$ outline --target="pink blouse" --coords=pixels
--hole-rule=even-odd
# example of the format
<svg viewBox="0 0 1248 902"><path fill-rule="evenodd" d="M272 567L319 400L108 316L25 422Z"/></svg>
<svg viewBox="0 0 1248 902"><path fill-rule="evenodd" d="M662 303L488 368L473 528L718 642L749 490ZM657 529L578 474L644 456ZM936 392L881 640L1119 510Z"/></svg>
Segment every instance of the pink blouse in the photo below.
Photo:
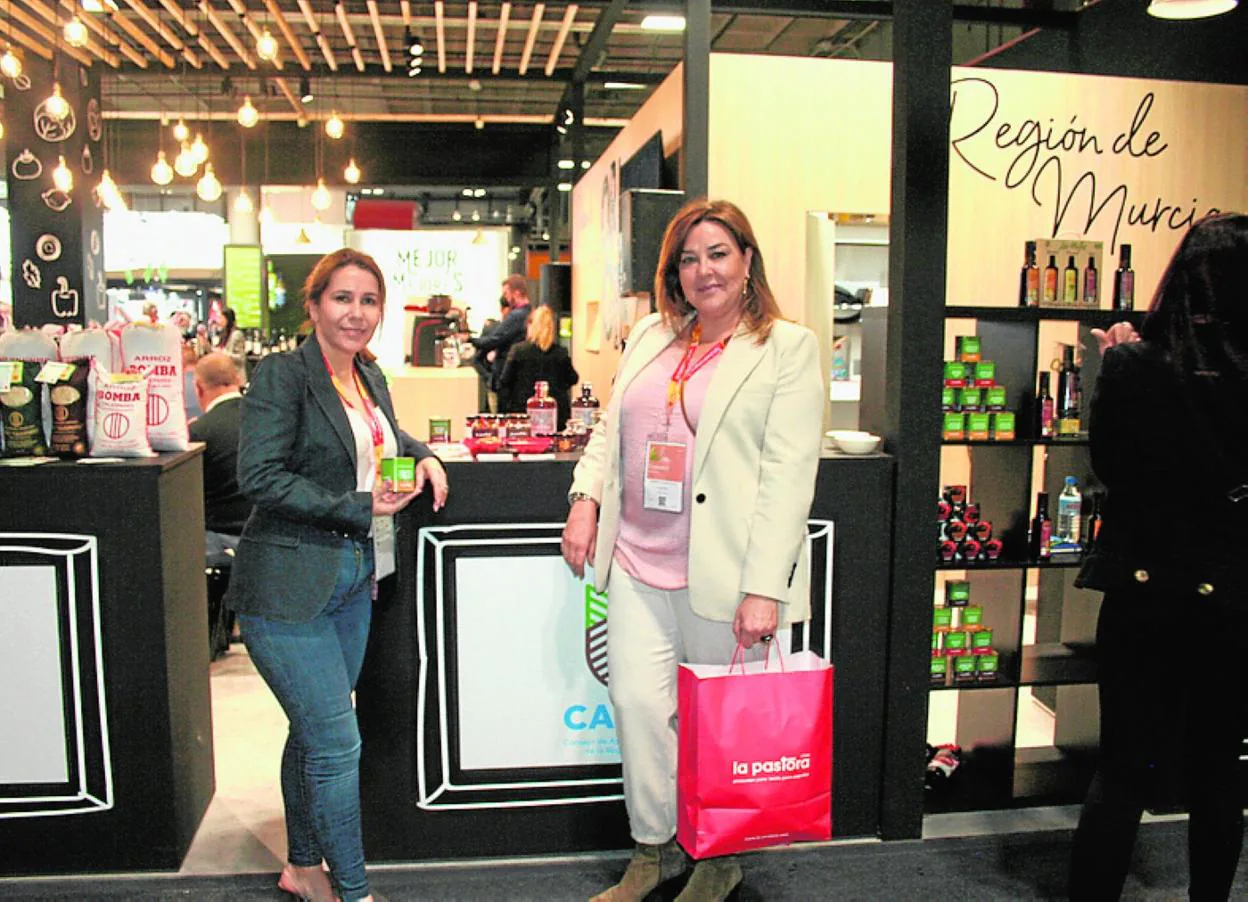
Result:
<svg viewBox="0 0 1248 902"><path fill-rule="evenodd" d="M644 368L625 390L620 412L622 485L623 489L620 528L612 559L637 581L656 589L673 590L687 587L690 512L693 501L691 489L695 437L686 424L678 401L673 407L668 426L667 395L669 382L685 351L685 344L673 342ZM645 509L643 505L643 478L647 441L655 437L687 445L681 513ZM706 393L719 360L717 356L698 369L684 386L685 409L692 424L697 427ZM695 363L712 347L708 345L699 349Z"/></svg>

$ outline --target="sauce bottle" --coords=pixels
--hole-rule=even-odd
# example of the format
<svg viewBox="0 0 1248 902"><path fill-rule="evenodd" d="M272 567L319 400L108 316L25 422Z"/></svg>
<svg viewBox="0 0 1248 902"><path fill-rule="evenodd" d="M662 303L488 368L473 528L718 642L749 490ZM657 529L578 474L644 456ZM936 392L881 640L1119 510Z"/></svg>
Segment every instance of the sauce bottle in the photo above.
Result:
<svg viewBox="0 0 1248 902"><path fill-rule="evenodd" d="M1045 304L1053 304L1057 302L1058 294L1058 270L1056 264L1054 255L1050 255L1048 265L1044 268L1043 289L1042 299Z"/></svg>
<svg viewBox="0 0 1248 902"><path fill-rule="evenodd" d="M1019 307L1038 307L1040 298L1040 272L1036 260L1036 251L1037 247L1035 241L1027 241L1025 245L1025 263L1020 272Z"/></svg>
<svg viewBox="0 0 1248 902"><path fill-rule="evenodd" d="M547 381L536 381L535 386L535 393L527 402L526 406L531 426L531 434L536 437L554 435L557 430L557 405L555 399L549 395L549 387Z"/></svg>
<svg viewBox="0 0 1248 902"><path fill-rule="evenodd" d="M1118 268L1115 272L1114 277L1113 309L1121 311L1129 311L1134 309L1134 273L1131 267L1131 246L1123 243L1120 247L1120 259Z"/></svg>
<svg viewBox="0 0 1248 902"><path fill-rule="evenodd" d="M1055 409L1054 400L1050 392L1050 374L1042 371L1039 375L1039 386L1036 399L1036 432L1040 438L1053 438L1055 433Z"/></svg>
<svg viewBox="0 0 1248 902"><path fill-rule="evenodd" d="M1032 560L1048 560L1050 556L1050 545L1052 530L1052 523L1048 511L1048 492L1042 492L1037 494L1037 511L1031 525L1029 537L1029 552Z"/></svg>
<svg viewBox="0 0 1248 902"><path fill-rule="evenodd" d="M593 393L591 383L582 383L580 396L573 401L571 407L571 416L573 420L581 423L587 430L592 429L598 418L600 403Z"/></svg>
<svg viewBox="0 0 1248 902"><path fill-rule="evenodd" d="M1062 300L1063 304L1075 305L1078 300L1078 270L1075 264L1075 256L1069 256L1067 266L1063 271L1063 283Z"/></svg>

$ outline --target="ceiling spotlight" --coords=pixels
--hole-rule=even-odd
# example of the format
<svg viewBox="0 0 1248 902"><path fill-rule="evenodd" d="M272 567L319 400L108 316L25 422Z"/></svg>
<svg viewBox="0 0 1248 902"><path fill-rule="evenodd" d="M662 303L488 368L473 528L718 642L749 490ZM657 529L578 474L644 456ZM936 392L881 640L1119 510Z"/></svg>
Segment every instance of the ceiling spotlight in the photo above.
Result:
<svg viewBox="0 0 1248 902"><path fill-rule="evenodd" d="M590 160L582 160L581 167L583 170L587 170L591 168L592 164Z"/></svg>
<svg viewBox="0 0 1248 902"><path fill-rule="evenodd" d="M278 45L276 40L266 26L256 42L256 54L261 60L268 61L272 61L276 59L278 51Z"/></svg>
<svg viewBox="0 0 1248 902"><path fill-rule="evenodd" d="M465 197L473 197L473 188L464 188L461 193Z"/></svg>
<svg viewBox="0 0 1248 902"><path fill-rule="evenodd" d="M424 51L424 46L419 34L412 35L410 28L405 28L404 35L404 41L408 49L408 53L413 57L419 57L423 55Z"/></svg>
<svg viewBox="0 0 1248 902"><path fill-rule="evenodd" d="M258 111L252 103L250 96L248 95L238 110L237 117L239 124L245 128L252 128L257 124L259 117Z"/></svg>
<svg viewBox="0 0 1248 902"><path fill-rule="evenodd" d="M572 188L572 184L569 182L561 182L557 184L558 191L565 193L570 192Z"/></svg>
<svg viewBox="0 0 1248 902"><path fill-rule="evenodd" d="M340 139L344 136L345 126L343 121L334 110L329 119L325 121L324 129L327 136L334 140Z"/></svg>
<svg viewBox="0 0 1248 902"><path fill-rule="evenodd" d="M58 121L64 119L68 114L70 110L68 102L64 99L59 81L54 83L53 91L51 95L45 100L44 105L47 114Z"/></svg>
<svg viewBox="0 0 1248 902"><path fill-rule="evenodd" d="M199 198L207 202L213 202L219 199L223 191L223 186L215 174L211 163L207 163L203 175L196 184L196 192Z"/></svg>
<svg viewBox="0 0 1248 902"><path fill-rule="evenodd" d="M569 170L575 168L575 162L570 159L560 159L557 164L557 167L561 170Z"/></svg>
<svg viewBox="0 0 1248 902"><path fill-rule="evenodd" d="M299 85L299 93L300 99L303 104L307 104L312 102L314 98L309 77L305 75L301 77Z"/></svg>
<svg viewBox="0 0 1248 902"><path fill-rule="evenodd" d="M478 188L473 190L473 197L478 198L484 197L487 191L483 188Z"/></svg>
<svg viewBox="0 0 1248 902"><path fill-rule="evenodd" d="M479 222L481 218L480 214L478 210L474 209L471 215L472 222Z"/></svg>
<svg viewBox="0 0 1248 902"><path fill-rule="evenodd" d="M362 173L352 156L344 169L343 176L345 181L350 184L358 184L362 176Z"/></svg>
<svg viewBox="0 0 1248 902"><path fill-rule="evenodd" d="M195 138L190 147L190 151L194 159L197 166L206 162L209 156L209 149L202 137L202 133L196 133Z"/></svg>
<svg viewBox="0 0 1248 902"><path fill-rule="evenodd" d="M58 157L58 163L52 172L53 185L59 190L66 193L71 192L73 185L73 175L66 163L64 156L62 155Z"/></svg>
<svg viewBox="0 0 1248 902"><path fill-rule="evenodd" d="M471 92L476 93L482 91L482 84L480 80L475 78L468 81L468 86Z"/></svg>
<svg viewBox="0 0 1248 902"><path fill-rule="evenodd" d="M173 169L168 162L164 150L158 151L158 158L151 168L150 175L153 182L162 187L168 185L172 180L174 174Z"/></svg>
<svg viewBox="0 0 1248 902"><path fill-rule="evenodd" d="M640 24L642 30L677 32L685 30L686 24L684 16L678 15L661 15L651 14L645 16Z"/></svg>
<svg viewBox="0 0 1248 902"><path fill-rule="evenodd" d="M409 78L413 78L421 74L422 68L418 65L414 65L408 69L407 74Z"/></svg>
<svg viewBox="0 0 1248 902"><path fill-rule="evenodd" d="M235 212L241 214L251 214L254 210L254 203L249 193L246 188L242 188L236 198L233 207Z"/></svg>
<svg viewBox="0 0 1248 902"><path fill-rule="evenodd" d="M477 130L482 130L485 126L485 122L483 118L479 117L475 121L474 125Z"/></svg>
<svg viewBox="0 0 1248 902"><path fill-rule="evenodd" d="M83 22L77 15L73 15L65 24L63 28L63 36L67 44L74 47L83 47L87 44L88 38L87 28Z"/></svg>
<svg viewBox="0 0 1248 902"><path fill-rule="evenodd" d="M20 59L9 46L0 57L0 73L9 78L16 78L22 74L22 63Z"/></svg>
<svg viewBox="0 0 1248 902"><path fill-rule="evenodd" d="M180 143L188 140L190 135L188 126L185 124L184 120L180 117L177 123L174 125L172 133L175 140Z"/></svg>
<svg viewBox="0 0 1248 902"><path fill-rule="evenodd" d="M323 178L318 178L316 187L311 194L310 201L313 208L318 211L325 211L332 205L332 197L325 183Z"/></svg>
<svg viewBox="0 0 1248 902"><path fill-rule="evenodd" d="M543 231L542 236L542 240L546 241L550 241L550 233L547 231Z"/></svg>

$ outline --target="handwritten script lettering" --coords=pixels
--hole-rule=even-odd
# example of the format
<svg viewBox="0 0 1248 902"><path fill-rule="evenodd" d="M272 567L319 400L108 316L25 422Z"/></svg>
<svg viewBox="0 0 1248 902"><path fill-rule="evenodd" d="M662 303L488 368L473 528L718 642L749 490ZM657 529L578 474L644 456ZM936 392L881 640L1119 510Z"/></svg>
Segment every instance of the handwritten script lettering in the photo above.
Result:
<svg viewBox="0 0 1248 902"><path fill-rule="evenodd" d="M1128 126L1107 142L1074 114L1067 120L1029 118L1016 121L1001 116L1001 97L997 86L985 78L970 77L953 80L950 113L952 150L973 172L990 181L999 181L1007 191L1026 187L1033 204L1051 210L1051 238L1065 230L1086 234L1103 218L1112 226L1110 252L1116 248L1123 225L1159 230L1187 230L1199 217L1219 211L1212 207L1202 209L1199 199L1193 196L1188 204L1160 197L1136 199L1127 183L1099 185L1092 161L1107 154L1144 161L1162 157L1170 146L1161 133L1148 127L1148 119L1156 96L1147 91L1137 104Z"/></svg>

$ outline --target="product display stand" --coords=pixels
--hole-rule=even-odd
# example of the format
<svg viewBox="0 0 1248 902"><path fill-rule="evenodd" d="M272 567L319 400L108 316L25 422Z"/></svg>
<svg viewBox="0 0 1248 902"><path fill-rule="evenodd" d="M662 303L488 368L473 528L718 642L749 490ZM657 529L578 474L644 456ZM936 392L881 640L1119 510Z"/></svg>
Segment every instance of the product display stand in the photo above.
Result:
<svg viewBox="0 0 1248 902"><path fill-rule="evenodd" d="M993 629L995 650L1001 655L996 683L937 686L932 690L959 692L955 742L963 749L962 764L954 778L926 797L927 811L978 810L1029 804L1074 803L1082 798L1090 777L1097 740L1096 676L1092 653L1100 594L1075 588L1073 583L1083 556L1074 553L1037 561L1028 554L1028 527L1032 514L1033 486L1056 500L1066 475L1075 475L1086 500L1099 486L1092 472L1086 432L1088 407L1101 360L1091 331L1126 319L1139 324L1142 314L1102 310L947 306L947 331L980 336L983 357L997 363L997 382L1008 388L1008 409L1016 412L1017 434L1011 441L947 441L944 445L967 446L969 454L968 492L1003 541L1002 555L996 561L937 563L938 580L959 570L970 584L972 604L983 608L983 622ZM1081 352L1082 432L1074 438L1039 438L1034 414L1037 373L1048 366L1040 334L1042 322L1076 321ZM1056 726L1052 746L1018 747L1020 689L1032 687L1032 700L1051 711ZM1034 641L1023 644L1028 576L1035 573L1038 587Z"/></svg>

